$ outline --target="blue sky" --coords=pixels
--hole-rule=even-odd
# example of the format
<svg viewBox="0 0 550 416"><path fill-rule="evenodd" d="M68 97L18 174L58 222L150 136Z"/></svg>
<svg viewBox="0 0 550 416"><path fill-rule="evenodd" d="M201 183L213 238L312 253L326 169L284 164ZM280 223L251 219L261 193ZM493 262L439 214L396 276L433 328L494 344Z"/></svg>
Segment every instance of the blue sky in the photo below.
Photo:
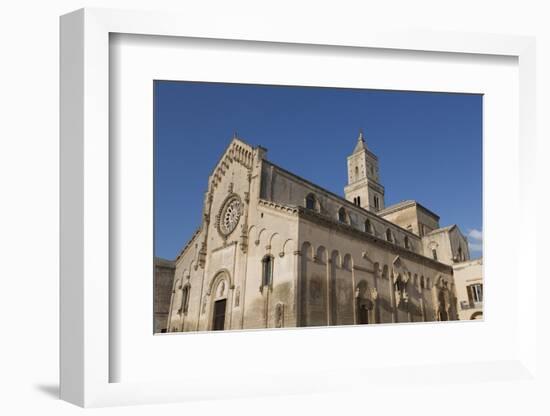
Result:
<svg viewBox="0 0 550 416"><path fill-rule="evenodd" d="M440 216L440 226L457 223L470 242L472 258L481 255L482 229L482 95L347 89L290 87L234 84L155 81L155 255L173 260L200 223L208 176L235 132L246 142L267 148L269 160L341 196L347 179L346 158L355 146L359 130L363 129L367 145L379 158L380 177L385 189L386 206L408 199L416 200Z"/></svg>

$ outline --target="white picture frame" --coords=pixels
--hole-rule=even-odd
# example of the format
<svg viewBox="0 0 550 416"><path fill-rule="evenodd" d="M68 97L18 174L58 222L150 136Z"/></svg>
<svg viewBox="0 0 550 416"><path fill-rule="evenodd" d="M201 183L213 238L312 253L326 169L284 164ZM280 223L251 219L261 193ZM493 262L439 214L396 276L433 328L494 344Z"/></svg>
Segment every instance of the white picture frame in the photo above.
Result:
<svg viewBox="0 0 550 416"><path fill-rule="evenodd" d="M511 383L537 382L536 339L536 281L535 254L528 243L536 240L536 216L527 213L534 194L535 158L535 40L529 37L463 33L400 32L360 28L330 30L320 25L309 28L307 32L293 26L281 30L280 25L260 25L219 21L209 26L189 15L98 9L83 9L61 17L61 376L61 398L82 407L181 401L217 397L236 397L272 394L320 392L366 387L373 393L399 378L404 390L415 384L441 382L449 392L457 388L446 383L459 380L464 383L505 380ZM113 382L112 368L120 358L112 347L113 332L110 323L114 309L112 293L117 290L108 279L114 263L109 253L110 235L110 173L113 169L109 146L110 88L109 58L111 34L155 36L309 45L329 45L334 48L360 48L433 52L439 54L494 55L513 57L518 59L519 106L518 205L512 208L519 218L515 268L522 270L522 284L517 291L515 320L520 323L514 338L517 342L506 356L493 360L422 363L414 367L369 367L368 376L333 362L319 371L290 373L284 367L279 373L267 372L269 380L262 384L247 375L254 363L245 366L229 387L209 379L197 370L179 380ZM305 331L319 342L334 332ZM214 334L202 335L201 342L212 341ZM403 326L403 333L410 333L410 327ZM452 376L440 378L444 371Z"/></svg>

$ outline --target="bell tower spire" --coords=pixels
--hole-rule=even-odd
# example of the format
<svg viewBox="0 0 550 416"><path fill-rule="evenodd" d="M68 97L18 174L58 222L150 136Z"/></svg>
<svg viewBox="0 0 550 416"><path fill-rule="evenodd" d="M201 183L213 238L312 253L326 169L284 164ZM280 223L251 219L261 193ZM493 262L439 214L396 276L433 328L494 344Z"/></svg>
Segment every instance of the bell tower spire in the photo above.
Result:
<svg viewBox="0 0 550 416"><path fill-rule="evenodd" d="M366 143L363 131L360 130L356 145L351 155L347 157L348 177L348 183L344 190L346 199L365 209L376 212L384 208L384 188L379 181L378 160L377 156L368 149Z"/></svg>
<svg viewBox="0 0 550 416"><path fill-rule="evenodd" d="M367 148L362 129L360 129L357 141L357 143L353 152L354 153L358 152L362 150L366 150Z"/></svg>

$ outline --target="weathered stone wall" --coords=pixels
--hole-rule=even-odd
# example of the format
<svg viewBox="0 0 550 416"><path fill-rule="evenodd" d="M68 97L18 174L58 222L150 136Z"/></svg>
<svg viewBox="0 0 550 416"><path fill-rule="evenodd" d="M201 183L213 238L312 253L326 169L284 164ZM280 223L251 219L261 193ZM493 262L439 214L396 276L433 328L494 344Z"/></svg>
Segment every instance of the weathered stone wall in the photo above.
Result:
<svg viewBox="0 0 550 416"><path fill-rule="evenodd" d="M387 214L383 212L379 214L385 219L402 227L403 228L408 229L419 236L419 225L418 221L417 210L413 204L402 209L388 212Z"/></svg>
<svg viewBox="0 0 550 416"><path fill-rule="evenodd" d="M427 212L417 205L416 209L417 211L418 225L419 231L419 235L422 236L436 229L440 228L439 219Z"/></svg>
<svg viewBox="0 0 550 416"><path fill-rule="evenodd" d="M457 226L452 227L447 227L436 230L428 234L422 238L424 249L424 256L432 258L433 256L433 250L435 249L437 253L437 260L443 263L451 265L457 262L469 260L469 251L467 239L461 233Z"/></svg>
<svg viewBox="0 0 550 416"><path fill-rule="evenodd" d="M204 232L201 228L191 239L182 252L175 261L175 270L172 288L172 297L170 305L170 310L168 332L183 331L190 331L197 330L196 318L199 314L200 302L200 295L203 282L204 269L199 266L199 261L200 243L204 237ZM184 288L187 287L189 295L188 308L182 311Z"/></svg>
<svg viewBox="0 0 550 416"><path fill-rule="evenodd" d="M244 317L243 328L261 328L283 326L295 326L296 320L296 269L297 211L268 203L258 203L257 209L250 228L250 241L247 255L246 286L243 308ZM272 281L271 285L262 286L262 261L266 256L270 256L273 264Z"/></svg>
<svg viewBox="0 0 550 416"><path fill-rule="evenodd" d="M452 268L431 260L400 247L324 218L320 214L308 213L305 209L300 219L299 240L301 248L301 289L302 315L299 322L303 325L342 325L359 323L365 317L360 314L366 305L368 323L415 322L437 320L438 298L440 291L449 291L445 304L448 309L448 319L457 319L452 300L456 297L451 286L453 282ZM437 287L433 282L444 281L449 284L445 287ZM328 264L324 264L324 252L331 253L328 257Z"/></svg>
<svg viewBox="0 0 550 416"><path fill-rule="evenodd" d="M204 219L201 230L178 258L174 291L172 298L171 331L201 331L213 329L215 303L224 300L226 304L224 329L258 328L296 326L296 259L297 211L271 203L260 203L259 196L263 148L254 149L235 138L209 178L209 185L205 200L203 215ZM237 197L242 207L237 227L226 236L219 232L222 211L228 199ZM262 259L266 256L272 256L273 272L271 285L262 287ZM181 312L182 294L186 285L190 286L189 304L185 312Z"/></svg>
<svg viewBox="0 0 550 416"><path fill-rule="evenodd" d="M368 218L371 224L372 234L382 239L386 239L386 231L390 229L395 245L405 247L405 237L409 238L410 250L421 253L423 249L420 237L392 223L381 218L375 214L356 206L352 203L284 170L267 161L263 163L262 176L261 198L281 204L294 207L305 206L305 198L312 193L319 202L319 213L329 218L338 220L338 215L341 208L345 210L350 226L360 231L365 231L365 224Z"/></svg>
<svg viewBox="0 0 550 416"><path fill-rule="evenodd" d="M483 315L483 302L471 302L468 295L467 287L476 284L483 285L483 263L482 259L475 259L453 265L458 305L459 320L481 319Z"/></svg>
<svg viewBox="0 0 550 416"><path fill-rule="evenodd" d="M154 333L166 332L168 323L168 317L174 277L175 266L174 262L159 258L155 258L154 263Z"/></svg>
<svg viewBox="0 0 550 416"><path fill-rule="evenodd" d="M427 233L439 228L439 218L433 214L428 212L420 205L415 201L404 201L401 203L389 207L380 213L383 218L398 225L403 228L411 231L418 236L422 236Z"/></svg>

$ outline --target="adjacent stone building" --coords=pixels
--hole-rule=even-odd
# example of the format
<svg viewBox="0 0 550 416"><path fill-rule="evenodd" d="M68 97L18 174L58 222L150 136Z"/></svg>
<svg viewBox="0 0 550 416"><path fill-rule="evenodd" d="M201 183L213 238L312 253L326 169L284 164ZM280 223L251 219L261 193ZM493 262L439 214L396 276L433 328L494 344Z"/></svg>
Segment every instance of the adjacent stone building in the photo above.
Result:
<svg viewBox="0 0 550 416"><path fill-rule="evenodd" d="M414 200L386 207L377 156L367 148L364 137L360 134L354 149L347 161L348 181L343 198L270 162L267 158L267 149L252 146L235 136L210 174L204 199L202 224L176 258L168 320L168 331L172 332L407 322L458 320L457 296L452 264L469 260L468 243L457 226L440 227L438 216Z"/></svg>
<svg viewBox="0 0 550 416"><path fill-rule="evenodd" d="M167 332L169 310L174 280L175 263L171 261L159 258L154 258L154 265L154 333L160 333Z"/></svg>
<svg viewBox="0 0 550 416"><path fill-rule="evenodd" d="M483 319L483 279L482 275L483 269L483 264L482 259L476 259L453 265L457 296L459 306L458 311L460 320Z"/></svg>

